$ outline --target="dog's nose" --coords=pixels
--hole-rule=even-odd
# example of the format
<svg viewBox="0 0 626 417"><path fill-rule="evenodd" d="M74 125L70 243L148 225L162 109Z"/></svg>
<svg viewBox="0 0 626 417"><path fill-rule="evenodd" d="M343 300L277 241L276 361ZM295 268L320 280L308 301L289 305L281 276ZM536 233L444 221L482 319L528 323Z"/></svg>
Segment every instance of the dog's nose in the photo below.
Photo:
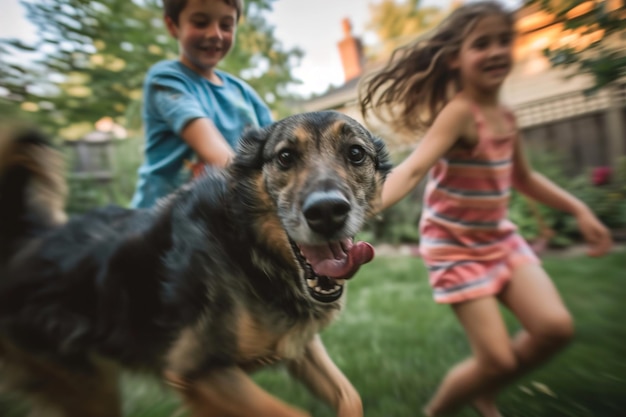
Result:
<svg viewBox="0 0 626 417"><path fill-rule="evenodd" d="M314 192L308 196L303 205L303 213L310 228L316 232L329 237L343 227L348 217L349 212L351 208L349 201L338 191L332 190L330 191L322 191Z"/></svg>

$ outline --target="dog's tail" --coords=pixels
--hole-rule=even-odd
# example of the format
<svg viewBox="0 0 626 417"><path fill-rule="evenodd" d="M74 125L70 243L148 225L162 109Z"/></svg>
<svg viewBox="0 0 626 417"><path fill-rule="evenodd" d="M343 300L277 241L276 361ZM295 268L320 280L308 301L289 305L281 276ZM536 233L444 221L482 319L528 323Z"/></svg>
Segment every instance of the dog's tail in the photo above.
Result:
<svg viewBox="0 0 626 417"><path fill-rule="evenodd" d="M27 128L15 129L0 132L0 268L26 244L33 239L65 222L67 218L64 210L67 187L64 177L64 166L62 154L53 148L47 137L37 130Z"/></svg>

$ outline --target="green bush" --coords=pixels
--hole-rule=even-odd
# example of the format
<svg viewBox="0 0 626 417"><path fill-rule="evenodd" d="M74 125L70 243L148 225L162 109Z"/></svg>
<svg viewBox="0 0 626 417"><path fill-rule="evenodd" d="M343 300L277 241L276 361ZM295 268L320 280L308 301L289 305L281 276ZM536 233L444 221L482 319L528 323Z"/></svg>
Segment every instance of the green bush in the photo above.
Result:
<svg viewBox="0 0 626 417"><path fill-rule="evenodd" d="M626 158L623 158L608 184L596 186L592 182L592 177L590 169L580 175L572 177L566 174L563 158L551 153L531 153L530 157L534 169L542 174L587 204L590 208L609 229L622 229L626 227ZM554 234L549 243L554 247L564 247L581 238L575 219L569 214L538 204L537 208L545 224L553 230ZM531 242L539 237L541 233L539 222L531 207L532 203L514 190L511 199L509 214L512 221L517 225L522 236Z"/></svg>
<svg viewBox="0 0 626 417"><path fill-rule="evenodd" d="M586 176L586 186L582 186L577 196L590 206L598 216L609 228L616 229L621 229L626 228L626 157L622 157L619 162L617 169L613 172L611 180L608 184L599 186L593 186L590 182L591 175Z"/></svg>
<svg viewBox="0 0 626 417"><path fill-rule="evenodd" d="M421 198L422 194L419 188L418 189L379 216L371 222L371 230L376 241L394 244L407 243L414 243L419 241L419 223L422 205Z"/></svg>
<svg viewBox="0 0 626 417"><path fill-rule="evenodd" d="M388 243L392 244L409 243L415 243L419 241L419 220L421 215L423 190L424 182L408 195L408 196L373 219L365 226L364 231L359 235L363 239L373 243ZM408 156L408 152L393 155L394 166Z"/></svg>
<svg viewBox="0 0 626 417"><path fill-rule="evenodd" d="M125 206L129 204L135 189L138 168L144 159L142 150L143 142L141 138L133 137L122 140L116 140L112 142L113 150L113 161L112 172L113 176L110 181L101 181L92 178L80 179L74 178L68 173L69 196L67 204L67 211L71 214L79 214L96 207L111 204ZM68 151L67 156L71 163L72 156Z"/></svg>

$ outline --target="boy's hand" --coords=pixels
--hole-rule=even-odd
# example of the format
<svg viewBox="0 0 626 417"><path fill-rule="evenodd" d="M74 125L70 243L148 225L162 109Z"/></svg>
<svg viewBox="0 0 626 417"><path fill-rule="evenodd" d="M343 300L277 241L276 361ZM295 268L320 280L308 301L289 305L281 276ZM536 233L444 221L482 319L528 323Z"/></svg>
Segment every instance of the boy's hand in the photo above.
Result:
<svg viewBox="0 0 626 417"><path fill-rule="evenodd" d="M611 249L612 243L611 235L609 231L597 218L590 210L583 210L580 214L576 215L576 218L581 232L590 247L587 252L588 256L595 257L603 256Z"/></svg>

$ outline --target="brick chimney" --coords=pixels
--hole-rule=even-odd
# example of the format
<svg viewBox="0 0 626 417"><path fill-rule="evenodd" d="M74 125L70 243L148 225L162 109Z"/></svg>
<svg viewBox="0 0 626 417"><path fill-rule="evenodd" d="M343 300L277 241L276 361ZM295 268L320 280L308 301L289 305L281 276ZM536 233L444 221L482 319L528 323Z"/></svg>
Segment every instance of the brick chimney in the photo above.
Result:
<svg viewBox="0 0 626 417"><path fill-rule="evenodd" d="M460 7L464 4L464 0L453 0L450 5L450 10L454 10Z"/></svg>
<svg viewBox="0 0 626 417"><path fill-rule="evenodd" d="M342 23L344 37L338 44L339 51L345 76L345 83L361 75L363 70L364 63L364 59L362 43L360 39L353 36L351 23L348 18L343 18Z"/></svg>

